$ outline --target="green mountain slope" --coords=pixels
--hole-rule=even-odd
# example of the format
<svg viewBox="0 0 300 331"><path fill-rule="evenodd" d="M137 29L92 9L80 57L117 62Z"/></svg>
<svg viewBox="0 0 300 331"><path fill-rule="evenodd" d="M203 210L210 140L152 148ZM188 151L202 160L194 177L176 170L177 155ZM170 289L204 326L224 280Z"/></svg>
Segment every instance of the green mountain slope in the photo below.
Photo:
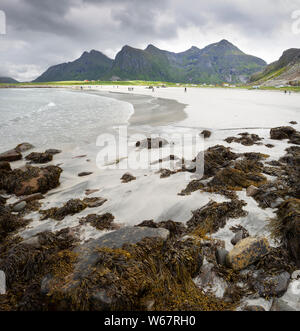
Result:
<svg viewBox="0 0 300 331"><path fill-rule="evenodd" d="M95 80L99 79L104 80L112 79L117 77L122 80L145 80L190 83L211 83L213 84L225 82L234 83L239 83L247 81L252 74L262 70L266 65L265 61L256 57L245 54L235 46L226 40L224 40L201 49L194 46L185 52L175 53L159 49L151 44L144 50L130 47L126 45L122 49L116 56L115 60L106 59L105 66L102 71L97 70L97 65L94 66L90 64L91 53L86 53L86 60L82 61L83 56L79 59L73 62L56 66L50 68L41 76L35 81L80 80ZM103 53L99 53L104 57Z"/></svg>
<svg viewBox="0 0 300 331"><path fill-rule="evenodd" d="M300 49L287 49L282 55L279 60L274 62L269 65L262 71L255 74L251 76L250 81L253 84L260 84L265 86L290 85L300 85Z"/></svg>
<svg viewBox="0 0 300 331"><path fill-rule="evenodd" d="M80 58L72 62L65 63L57 65L51 67L39 77L34 81L37 82L61 81L74 80L88 80L99 79L103 77L110 69L113 61L106 56L100 52L93 50L90 52L84 52Z"/></svg>
<svg viewBox="0 0 300 331"><path fill-rule="evenodd" d="M0 77L0 83L11 84L18 83L18 81L12 78L8 77Z"/></svg>

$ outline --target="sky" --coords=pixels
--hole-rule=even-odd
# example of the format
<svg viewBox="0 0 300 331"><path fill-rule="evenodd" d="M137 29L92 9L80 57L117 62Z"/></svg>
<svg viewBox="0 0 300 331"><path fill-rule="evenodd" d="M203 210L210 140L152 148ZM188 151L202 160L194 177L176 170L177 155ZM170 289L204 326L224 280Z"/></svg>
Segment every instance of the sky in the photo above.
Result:
<svg viewBox="0 0 300 331"><path fill-rule="evenodd" d="M35 79L51 65L75 60L85 51L96 49L113 58L124 45L140 48L145 48L150 43L162 49L177 52L186 50L193 46L201 48L224 39L230 41L246 53L260 57L269 63L277 60L287 48L300 48L300 0L135 0L0 0L0 10L6 14L6 34L0 34L0 76L9 76L21 81L29 81Z"/></svg>

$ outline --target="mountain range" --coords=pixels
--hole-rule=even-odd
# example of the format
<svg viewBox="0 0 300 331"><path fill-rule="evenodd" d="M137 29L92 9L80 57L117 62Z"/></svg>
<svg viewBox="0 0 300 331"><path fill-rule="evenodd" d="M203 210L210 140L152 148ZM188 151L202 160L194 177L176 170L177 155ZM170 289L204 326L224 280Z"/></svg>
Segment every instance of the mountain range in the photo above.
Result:
<svg viewBox="0 0 300 331"><path fill-rule="evenodd" d="M0 77L0 83L11 84L18 83L18 81L10 77Z"/></svg>
<svg viewBox="0 0 300 331"><path fill-rule="evenodd" d="M77 80L137 80L160 81L184 83L196 83L217 84L225 82L230 83L245 83L255 73L263 70L267 65L265 61L257 57L246 54L227 40L221 40L220 42L209 45L202 49L200 49L194 46L184 52L176 53L162 50L152 45L143 50L125 45L113 60L109 58L101 52L94 50L82 54L80 58L72 62L65 63L52 66L34 81L37 82L64 81Z"/></svg>
<svg viewBox="0 0 300 331"><path fill-rule="evenodd" d="M279 60L272 63L267 66L262 72L256 73L250 77L250 82L253 84L259 84L263 86L270 86L289 85L300 86L300 49L291 48L283 52L283 53Z"/></svg>

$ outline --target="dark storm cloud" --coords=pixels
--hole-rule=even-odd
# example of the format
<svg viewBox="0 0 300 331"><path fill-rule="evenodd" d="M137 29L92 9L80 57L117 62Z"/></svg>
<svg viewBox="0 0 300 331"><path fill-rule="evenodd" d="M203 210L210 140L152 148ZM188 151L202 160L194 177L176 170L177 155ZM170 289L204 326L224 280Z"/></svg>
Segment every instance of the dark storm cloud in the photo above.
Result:
<svg viewBox="0 0 300 331"><path fill-rule="evenodd" d="M189 42L201 47L210 42L215 42L221 39L225 38L236 43L255 55L265 56L267 60L277 58L286 47L300 47L296 43L297 37L290 34L291 12L300 8L299 0L229 0L225 1L217 0L105 0L1 0L0 9L5 11L7 18L7 35L0 35L0 59L2 66L0 73L5 73L19 79L29 80L34 78L51 65L62 62L74 60L85 50L96 49L104 52L112 58L125 43L135 47L144 47L150 43L161 45L170 50L182 50L189 47Z"/></svg>

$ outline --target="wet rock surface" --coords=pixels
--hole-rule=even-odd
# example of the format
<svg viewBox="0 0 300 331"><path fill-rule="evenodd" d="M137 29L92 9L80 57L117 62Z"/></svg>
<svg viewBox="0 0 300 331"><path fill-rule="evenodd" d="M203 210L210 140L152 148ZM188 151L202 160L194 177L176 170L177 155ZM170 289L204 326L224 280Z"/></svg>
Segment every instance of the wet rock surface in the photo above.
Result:
<svg viewBox="0 0 300 331"><path fill-rule="evenodd" d="M270 134L271 139L280 140L285 139L289 139L289 143L300 145L300 132L297 131L293 128L289 126L283 126L285 127L280 127L271 129Z"/></svg>
<svg viewBox="0 0 300 331"><path fill-rule="evenodd" d="M135 177L129 173L125 173L121 178L122 183L127 183L131 181L136 180L136 177Z"/></svg>
<svg viewBox="0 0 300 331"><path fill-rule="evenodd" d="M238 242L234 248L230 251L227 257L227 264L235 270L241 270L254 263L266 255L270 252L270 247L267 238L260 238L248 237Z"/></svg>
<svg viewBox="0 0 300 331"><path fill-rule="evenodd" d="M42 164L47 163L53 160L53 155L49 153L43 153L33 152L31 153L24 158L29 161L30 161L30 163Z"/></svg>
<svg viewBox="0 0 300 331"><path fill-rule="evenodd" d="M210 137L212 133L210 132L212 131L207 130L203 130L201 133L201 135L203 135L205 139L211 138Z"/></svg>
<svg viewBox="0 0 300 331"><path fill-rule="evenodd" d="M1 153L0 154L0 161L6 161L10 162L17 161L22 159L22 154L15 149L14 149Z"/></svg>
<svg viewBox="0 0 300 331"><path fill-rule="evenodd" d="M264 139L262 138L255 134L250 134L246 132L244 133L239 133L239 136L241 137L229 137L224 140L228 143L236 142L234 143L239 143L245 146L251 146L255 144L261 144L260 141Z"/></svg>

